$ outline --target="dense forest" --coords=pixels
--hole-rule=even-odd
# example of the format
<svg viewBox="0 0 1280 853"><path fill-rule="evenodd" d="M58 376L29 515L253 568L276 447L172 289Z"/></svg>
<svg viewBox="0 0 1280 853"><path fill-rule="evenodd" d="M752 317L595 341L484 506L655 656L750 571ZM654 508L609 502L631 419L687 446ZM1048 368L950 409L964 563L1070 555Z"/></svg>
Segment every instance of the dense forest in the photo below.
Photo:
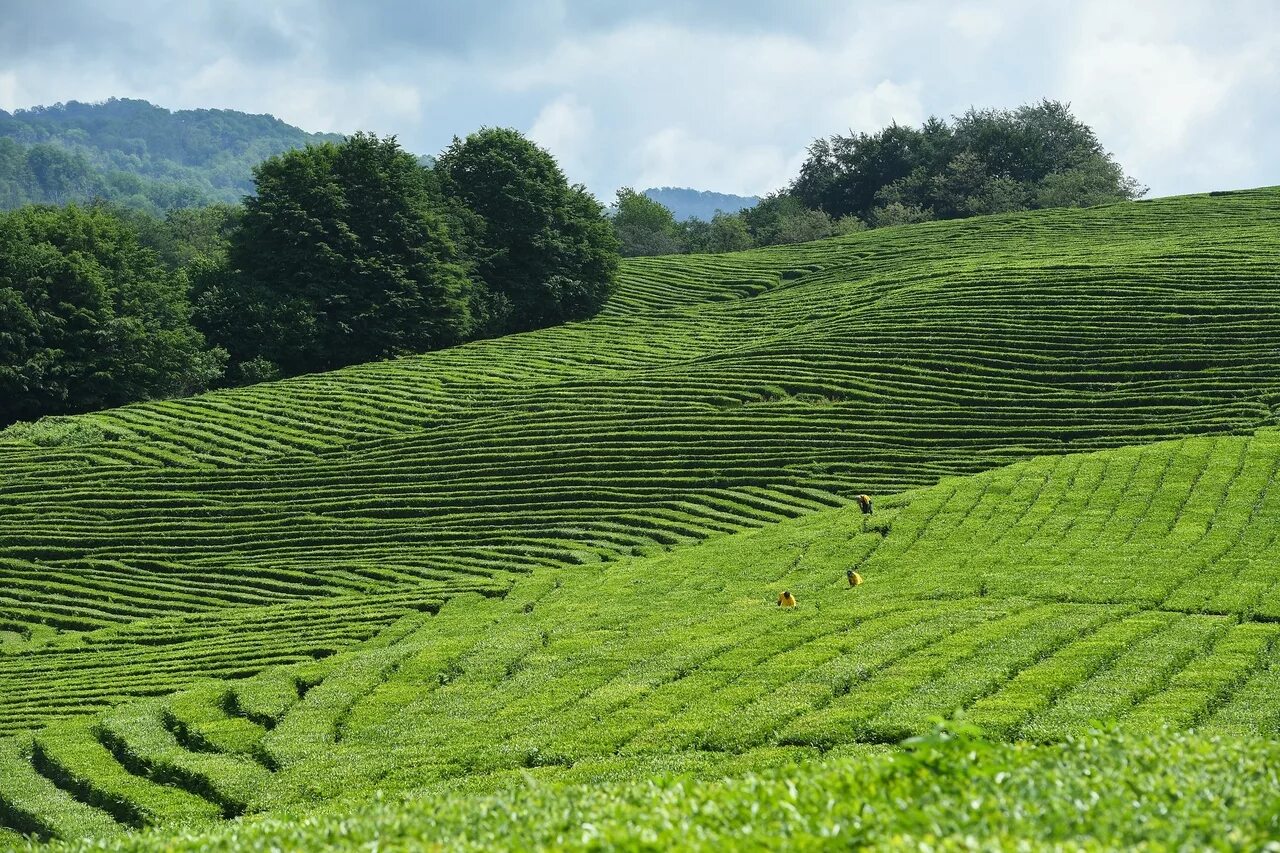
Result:
<svg viewBox="0 0 1280 853"><path fill-rule="evenodd" d="M868 228L1055 207L1084 207L1138 198L1146 191L1106 152L1093 130L1073 115L1068 104L1047 100L1009 110L970 110L950 122L934 117L918 128L894 124L877 132L820 138L811 145L799 175L787 187L769 195L748 210L716 213L708 222L681 220L651 197L624 188L617 193L614 216L624 255L651 255L684 252L716 252L812 240Z"/></svg>
<svg viewBox="0 0 1280 853"><path fill-rule="evenodd" d="M267 158L309 144L341 139L337 135L308 133L268 115L252 115L230 110L168 110L140 100L113 99L95 104L72 102L11 112L0 111L0 209L13 209L29 203L59 204L104 200L159 215L168 210L219 202L236 203L253 190L253 168Z"/></svg>
<svg viewBox="0 0 1280 853"><path fill-rule="evenodd" d="M254 189L244 204L173 210L163 218L110 203L27 206L0 216L0 424L329 369L582 318L597 312L614 285L618 259L616 238L602 207L582 186L570 184L552 156L513 130L484 129L454 143L429 167L394 140L360 133L340 142L325 142L270 157L254 170Z"/></svg>
<svg viewBox="0 0 1280 853"><path fill-rule="evenodd" d="M391 137L316 138L269 117L219 111L170 112L135 100L91 106L73 103L0 116L0 200L15 210L0 214L0 424L330 369L590 317L602 307L614 284L620 256L723 252L808 241L870 228L1039 208L1091 206L1134 198L1144 193L1064 104L1046 101L1012 110L972 110L954 120L816 140L795 181L743 210L681 220L649 194L622 188L610 213L582 186L570 183L552 156L513 129L487 128L455 141L436 158L415 157Z"/></svg>

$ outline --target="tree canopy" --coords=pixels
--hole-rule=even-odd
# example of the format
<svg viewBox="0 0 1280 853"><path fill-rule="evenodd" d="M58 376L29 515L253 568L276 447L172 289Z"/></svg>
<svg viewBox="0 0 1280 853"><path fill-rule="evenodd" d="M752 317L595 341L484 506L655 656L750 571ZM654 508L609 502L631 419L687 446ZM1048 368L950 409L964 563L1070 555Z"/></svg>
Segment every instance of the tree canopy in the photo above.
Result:
<svg viewBox="0 0 1280 853"><path fill-rule="evenodd" d="M833 217L854 216L873 226L931 219L949 219L981 214L1051 207L1092 205L1136 198L1145 192L1102 147L1093 130L1074 116L1067 104L1046 100L1011 110L970 110L950 123L932 117L918 129L894 124L876 133L839 136L816 140L789 191L804 205Z"/></svg>
<svg viewBox="0 0 1280 853"><path fill-rule="evenodd" d="M571 185L551 155L513 129L487 128L452 142L434 165L444 193L472 215L455 217L471 231L466 240L474 253L476 270L483 287L482 332L489 335L528 330L590 316L598 311L615 285L619 244L599 202L580 185Z"/></svg>
<svg viewBox="0 0 1280 853"><path fill-rule="evenodd" d="M468 303L472 281L445 224L444 205L431 173L393 139L359 133L339 144L327 143L285 153L264 161L255 172L257 193L245 201L244 212L230 238L228 270L206 269L197 273L197 319L207 336L227 347L237 371L252 364L251 379L276 370L291 375L449 345L463 339L472 329Z"/></svg>
<svg viewBox="0 0 1280 853"><path fill-rule="evenodd" d="M771 193L754 206L736 213L719 213L709 222L678 222L654 201L625 188L619 191L613 221L624 255L673 254L683 252L725 252L746 248L808 241L864 229L1040 208L1092 206L1137 198L1147 191L1126 174L1102 146L1092 129L1075 117L1067 104L1045 100L1011 110L970 110L950 123L933 117L917 128L894 124L879 131L818 139L812 144L800 172L787 189Z"/></svg>
<svg viewBox="0 0 1280 853"><path fill-rule="evenodd" d="M252 168L267 157L308 144L342 139L337 135L308 133L268 115L253 115L231 110L168 110L140 100L114 99L94 104L74 102L11 112L0 111L0 209L13 209L27 203L60 203L104 200L161 216L167 210L219 202L236 203L253 189Z"/></svg>
<svg viewBox="0 0 1280 853"><path fill-rule="evenodd" d="M671 210L657 201L628 187L617 190L612 222L620 244L620 252L623 257L674 254L682 251L682 232Z"/></svg>
<svg viewBox="0 0 1280 853"><path fill-rule="evenodd" d="M189 393L203 389L220 374L222 353L211 351L191 324L185 277L166 268L154 252L141 246L134 231L107 209L72 207L30 207L0 215L0 423L112 406L144 398Z"/></svg>

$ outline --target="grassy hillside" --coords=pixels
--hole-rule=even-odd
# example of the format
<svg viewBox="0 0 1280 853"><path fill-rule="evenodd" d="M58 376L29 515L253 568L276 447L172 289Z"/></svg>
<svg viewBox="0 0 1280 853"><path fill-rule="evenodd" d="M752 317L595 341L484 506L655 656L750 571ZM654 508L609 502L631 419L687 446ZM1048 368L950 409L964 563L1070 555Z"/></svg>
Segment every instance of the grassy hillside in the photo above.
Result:
<svg viewBox="0 0 1280 853"><path fill-rule="evenodd" d="M1119 776L1116 754L1161 749L1141 737L1164 726L1228 739L1174 744L1189 755L1161 773L1186 777L1190 800L1219 782L1196 774L1196 750L1214 761L1273 752L1280 733L1280 617L1274 524L1261 525L1280 497L1271 487L1280 464L1280 431L1250 438L1198 438L1115 451L1036 460L886 499L866 533L856 508L827 511L648 558L629 558L601 568L538 568L502 599L456 596L435 617L408 617L367 645L308 666L277 669L243 681L211 683L158 700L124 705L97 718L55 724L11 748L0 790L10 826L69 836L108 817L124 825L212 825L221 815L301 813L323 801L364 809L372 791L454 790L459 798L523 785L528 771L565 790L545 795L552 806L580 785L619 783L634 800L644 779L676 773L704 778L788 768L790 776L838 772L794 765L805 759L842 756L867 773L901 773L901 756L884 765L880 746L935 732L935 720L961 709L986 739L1058 743L1109 722L1119 729L1093 756L1032 749L998 759L1020 768L1072 765ZM247 839L287 842L300 830L287 822L235 829ZM1273 777L1251 764L1237 780L1255 796ZM784 611L773 600L786 587L799 605ZM52 782L78 799L39 795ZM854 566L866 579L851 589L843 573ZM747 797L732 781L719 797ZM1110 821L1117 803L1096 807ZM853 789L850 797L883 798Z"/></svg>
<svg viewBox="0 0 1280 853"><path fill-rule="evenodd" d="M499 594L517 577L541 566L581 565L680 544L841 505L856 492L890 493L1045 453L1115 446L1188 434L1244 433L1272 423L1280 384L1277 325L1280 192L1266 191L916 226L731 256L650 259L627 264L625 285L603 316L595 320L390 362L177 401L139 405L79 418L71 447L0 442L0 650L0 735L180 685L192 677L246 675L271 664L329 655L411 611L430 610L463 591Z"/></svg>
<svg viewBox="0 0 1280 853"><path fill-rule="evenodd" d="M74 102L11 112L0 111L0 209L15 208L28 203L63 203L104 198L154 213L215 202L237 203L253 190L252 168L270 156L311 143L339 139L338 135L308 133L268 115L252 115L232 110L169 110L138 99L112 99L98 104Z"/></svg>
<svg viewBox="0 0 1280 853"><path fill-rule="evenodd" d="M1101 719L1138 732L1160 723L1268 741L1280 734L1275 642L1280 622L1272 482L1280 465L1276 433L1280 190L1259 191L921 225L727 256L630 261L620 293L596 320L323 375L88 415L0 444L0 738L0 827L68 838L125 826L203 826L240 813L305 811L321 800L460 783L495 790L530 769L572 784L638 783L658 772L741 773L843 750L856 757L932 729L932 718L963 707L988 738L1057 742ZM861 491L882 496L870 528L846 504ZM772 603L783 586L801 600L793 613ZM869 582L850 591L843 571L856 565Z"/></svg>

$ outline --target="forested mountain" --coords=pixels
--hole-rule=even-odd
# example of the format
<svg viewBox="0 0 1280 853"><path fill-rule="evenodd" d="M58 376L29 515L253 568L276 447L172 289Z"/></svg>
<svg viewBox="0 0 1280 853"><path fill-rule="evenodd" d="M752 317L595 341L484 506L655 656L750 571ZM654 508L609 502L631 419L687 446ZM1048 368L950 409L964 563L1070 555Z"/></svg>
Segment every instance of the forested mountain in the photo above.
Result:
<svg viewBox="0 0 1280 853"><path fill-rule="evenodd" d="M757 204L761 199L756 196L744 196L685 188L664 187L644 189L642 194L668 208L679 222L689 219L710 221L717 212L734 213L750 208Z"/></svg>
<svg viewBox="0 0 1280 853"><path fill-rule="evenodd" d="M62 203L102 198L151 213L215 202L237 202L253 188L252 168L270 156L314 142L339 140L339 135L309 133L269 115L252 115L232 110L201 109L172 111L141 100L113 99L97 104L70 102L8 113L0 109L0 209L12 209L28 203Z"/></svg>

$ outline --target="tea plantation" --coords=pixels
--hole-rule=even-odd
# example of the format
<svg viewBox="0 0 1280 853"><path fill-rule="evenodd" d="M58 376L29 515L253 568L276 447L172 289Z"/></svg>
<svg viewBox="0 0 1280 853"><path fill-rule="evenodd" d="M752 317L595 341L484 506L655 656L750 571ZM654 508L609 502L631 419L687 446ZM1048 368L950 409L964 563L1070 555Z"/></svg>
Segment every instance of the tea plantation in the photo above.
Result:
<svg viewBox="0 0 1280 853"><path fill-rule="evenodd" d="M1272 785L1280 726L1280 486L1280 430L1280 190L1256 191L902 227L735 255L632 260L619 293L598 319L404 359L177 401L144 404L8 432L0 445L0 840L96 838L115 847L305 847L388 838L400 844L707 846L794 843L932 844L971 836L1105 847L1153 836L1173 845L1215 843L1197 827L1233 826L1241 846L1280 834L1275 812L1253 807ZM1109 799L1078 809L1043 805L1036 784L1078 791L1081 767L1098 780L1093 793L1184 784L1200 818L1142 823L1139 805ZM949 808L971 777L990 787L983 807ZM934 801L938 813L897 814L900 797ZM848 501L862 491L878 496L869 522ZM687 822L682 831L651 817L666 810ZM793 611L775 605L784 587L799 600ZM1218 796L1228 766L1237 788Z"/></svg>

